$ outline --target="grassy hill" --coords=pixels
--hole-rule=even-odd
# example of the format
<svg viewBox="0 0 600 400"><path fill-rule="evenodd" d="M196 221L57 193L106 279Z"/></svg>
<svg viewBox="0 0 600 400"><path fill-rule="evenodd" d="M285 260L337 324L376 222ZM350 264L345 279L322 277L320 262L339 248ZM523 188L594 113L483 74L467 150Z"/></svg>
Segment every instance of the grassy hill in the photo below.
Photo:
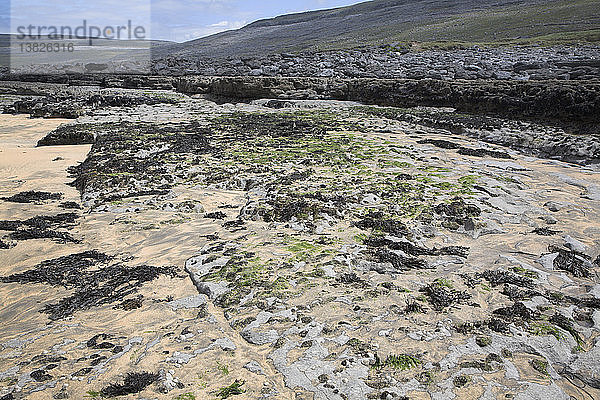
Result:
<svg viewBox="0 0 600 400"><path fill-rule="evenodd" d="M473 12L447 18L440 21L434 21L410 28L402 27L400 32L390 36L392 40L425 42L446 41L451 41L481 43L533 43L537 41L546 42L600 41L600 2L596 0L577 0L573 1L555 1L529 6L510 6L506 8ZM374 35L373 40L377 40L378 35Z"/></svg>
<svg viewBox="0 0 600 400"><path fill-rule="evenodd" d="M422 47L437 46L453 46L476 43L492 45L516 43L523 44L538 42L546 44L583 41L588 42L600 42L600 4L598 0L375 0L347 7L287 15L255 22L237 30L225 32L181 44L161 46L156 49L156 56L172 54L187 54L195 56L218 57L253 55L278 52L319 51L412 42L420 42Z"/></svg>

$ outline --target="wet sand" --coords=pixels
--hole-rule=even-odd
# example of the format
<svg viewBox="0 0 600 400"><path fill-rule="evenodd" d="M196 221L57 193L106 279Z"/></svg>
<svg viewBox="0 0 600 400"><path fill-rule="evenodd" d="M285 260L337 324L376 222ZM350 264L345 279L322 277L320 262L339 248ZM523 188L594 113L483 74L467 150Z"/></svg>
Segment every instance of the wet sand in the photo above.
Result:
<svg viewBox="0 0 600 400"><path fill-rule="evenodd" d="M0 283L0 390L18 385L30 399L46 399L62 390L74 398L88 397L132 371L165 371L179 379L183 387L174 386L167 394L154 386L128 398L172 398L192 392L198 399L214 398L218 390L238 379L246 381L244 398L307 399L339 399L338 393L351 393L350 398L363 398L380 387L394 386L412 399L447 398L503 398L507 392L525 400L533 392L586 398L585 390L595 396L600 392L585 383L580 390L551 369L546 377L531 368L532 349L544 349L544 355L552 361L570 353L576 342L563 331L560 342L550 335L521 338L518 332L508 335L489 333L493 344L487 348L475 345L475 335L457 335L452 327L461 322L486 320L493 310L513 303L483 282L470 289L459 274L474 274L489 268L522 268L539 272L537 286L575 296L599 293L596 274L586 281L539 265L538 260L551 243L562 244L567 234L585 246L587 253L596 258L600 249L600 173L583 167L510 153L515 159L508 161L461 156L452 151L418 143L407 126L393 127L393 133L359 133L378 145L393 143L410 152L413 165L405 171L415 175L431 164L440 167L445 180L476 174L479 183L498 196L477 195L478 204L488 206L483 216L486 226L474 232L437 231L432 237L422 239L427 247L465 246L470 248L467 260L449 256L426 258L436 269L383 275L367 268L355 237L363 232L346 220L333 221L320 236L287 225L249 219L241 232L223 228L223 221L203 218L204 213L218 211L226 213L226 220L234 220L249 201L247 191L187 184L176 185L168 202L194 201L202 205L202 212L181 213L157 207L134 212L124 210L136 201L112 204L107 211L84 210L71 233L82 242L62 244L43 239L20 241L9 250L0 250L0 276L22 272L43 261L86 250L99 250L131 265L176 266L177 276L162 276L142 286L143 307L128 312L109 304L81 311L64 320L50 321L39 309L70 294L67 289L40 284ZM64 121L1 115L0 120L0 196L5 197L31 189L63 193L63 201L81 202L66 170L86 158L91 145L34 147L36 142ZM199 317L200 307L177 308L170 301L200 296L184 266L189 259L216 242L234 244L268 262L272 277L284 276L290 283L283 297L276 293L256 303L225 309L208 300L205 316ZM420 289L439 278L451 280L454 288L472 294L468 301L438 312L410 314L393 311L405 307L407 300L422 298ZM369 344L370 354L417 354L424 362L416 370L406 371L373 368L358 361L362 356L347 347L350 337ZM16 220L64 212L55 201L41 204L19 204L2 201L0 205L0 220ZM30 376L38 355L65 356L46 381L34 382ZM242 320L259 321L258 330L263 333L272 328L280 339L256 345L243 337ZM476 367L457 367L459 361L480 360L490 353L501 354L502 349L515 353L484 373ZM599 327L576 327L584 332L584 346L589 356L586 366L592 369ZM318 247L317 240L325 236L332 242L302 262L294 245ZM339 277L353 270L368 282L365 286L340 284ZM97 334L106 334L113 350L101 350L87 344ZM536 226L548 226L562 233L551 237L530 234ZM463 373L473 377L465 387L455 387L456 378ZM244 368L250 360L260 364L263 375ZM479 145L471 139L452 137L454 142L472 146ZM541 219L551 214L558 222L549 226ZM548 201L559 204L558 211L548 211ZM336 383L337 393L323 384L329 380ZM435 379L428 383L425 371L435 371ZM447 138L446 134L428 133L427 138ZM211 250L210 256L223 256L223 250ZM531 307L548 305L531 300Z"/></svg>

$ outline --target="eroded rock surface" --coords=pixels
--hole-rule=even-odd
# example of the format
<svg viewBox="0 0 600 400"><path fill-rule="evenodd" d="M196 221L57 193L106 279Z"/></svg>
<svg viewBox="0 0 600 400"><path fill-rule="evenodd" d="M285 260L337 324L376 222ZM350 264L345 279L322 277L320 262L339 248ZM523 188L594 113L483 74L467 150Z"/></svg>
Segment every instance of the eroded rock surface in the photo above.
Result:
<svg viewBox="0 0 600 400"><path fill-rule="evenodd" d="M3 304L0 310L0 397L22 399L134 396L163 399L230 398L300 399L447 398L570 398L599 397L598 350L600 291L596 278L600 263L597 152L593 137L578 155L541 146L538 140L571 139L561 129L509 119L469 117L446 109L375 107L330 100L217 104L203 98L182 96L179 100L119 106L90 106L85 116L57 129L43 129L26 140L32 167L21 168L22 177L0 171L3 186L0 204L0 292ZM46 236L19 240L11 235L33 228L72 235L72 242ZM7 137L17 141L23 128L39 120L3 115L17 126ZM89 154L58 165L82 145ZM49 182L35 170L53 167L57 176ZM524 140L517 143L497 139L519 136Z"/></svg>

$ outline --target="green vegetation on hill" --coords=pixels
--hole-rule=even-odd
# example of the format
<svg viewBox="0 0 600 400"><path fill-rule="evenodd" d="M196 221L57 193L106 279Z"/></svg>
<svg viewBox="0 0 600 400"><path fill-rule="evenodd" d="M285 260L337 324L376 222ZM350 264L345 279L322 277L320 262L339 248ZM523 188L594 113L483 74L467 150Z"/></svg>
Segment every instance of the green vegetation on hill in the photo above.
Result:
<svg viewBox="0 0 600 400"><path fill-rule="evenodd" d="M571 43L600 42L600 8L597 0L576 0L574 1L552 1L541 4L513 6L464 13L445 18L415 23L390 24L387 29L371 28L341 36L337 42L310 45L316 50L329 50L358 47L366 45L411 44L417 48L457 48L475 45L495 46L502 45L528 45L532 44L549 45Z"/></svg>
<svg viewBox="0 0 600 400"><path fill-rule="evenodd" d="M489 43L498 42L521 43L577 41L600 41L600 8L597 0L576 0L574 1L561 1L538 5L522 7L511 7L501 10L473 12L450 18L444 21L424 25L407 30L393 37L402 40L429 42L442 40Z"/></svg>

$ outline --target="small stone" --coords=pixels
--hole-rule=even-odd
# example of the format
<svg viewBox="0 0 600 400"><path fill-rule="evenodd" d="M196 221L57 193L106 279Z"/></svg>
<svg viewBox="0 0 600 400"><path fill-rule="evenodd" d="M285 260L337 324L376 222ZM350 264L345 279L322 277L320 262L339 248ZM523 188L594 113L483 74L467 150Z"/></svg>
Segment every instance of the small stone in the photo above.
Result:
<svg viewBox="0 0 600 400"><path fill-rule="evenodd" d="M362 204L367 205L376 205L380 203L381 203L381 198L374 194L370 193L366 195L365 196L362 201Z"/></svg>
<svg viewBox="0 0 600 400"><path fill-rule="evenodd" d="M555 202L551 201L547 202L544 205L547 209L553 212L558 212L562 207L561 205Z"/></svg>
<svg viewBox="0 0 600 400"><path fill-rule="evenodd" d="M475 224L472 218L467 218L466 220L465 218L464 227L465 231L473 231L475 228Z"/></svg>
<svg viewBox="0 0 600 400"><path fill-rule="evenodd" d="M244 365L244 368L253 373L260 375L265 375L264 371L258 362L254 361L251 361Z"/></svg>
<svg viewBox="0 0 600 400"><path fill-rule="evenodd" d="M219 346L222 350L227 351L235 351L237 347L236 346L231 339L230 339L226 337L215 340L213 343L214 346Z"/></svg>
<svg viewBox="0 0 600 400"><path fill-rule="evenodd" d="M490 337L488 336L477 336L476 339L476 343L481 347L485 347L491 344L492 341Z"/></svg>
<svg viewBox="0 0 600 400"><path fill-rule="evenodd" d="M564 236L565 243L565 247L568 248L573 251L581 253L585 253L587 249L585 245L584 244L568 235Z"/></svg>
<svg viewBox="0 0 600 400"><path fill-rule="evenodd" d="M273 330L269 330L265 332L260 332L249 329L242 331L241 336L248 342L252 344L258 345L262 345L276 342L279 337L277 331Z"/></svg>
<svg viewBox="0 0 600 400"><path fill-rule="evenodd" d="M558 221L556 218L551 215L547 215L543 217L544 222L545 222L548 224L553 225L557 223Z"/></svg>

